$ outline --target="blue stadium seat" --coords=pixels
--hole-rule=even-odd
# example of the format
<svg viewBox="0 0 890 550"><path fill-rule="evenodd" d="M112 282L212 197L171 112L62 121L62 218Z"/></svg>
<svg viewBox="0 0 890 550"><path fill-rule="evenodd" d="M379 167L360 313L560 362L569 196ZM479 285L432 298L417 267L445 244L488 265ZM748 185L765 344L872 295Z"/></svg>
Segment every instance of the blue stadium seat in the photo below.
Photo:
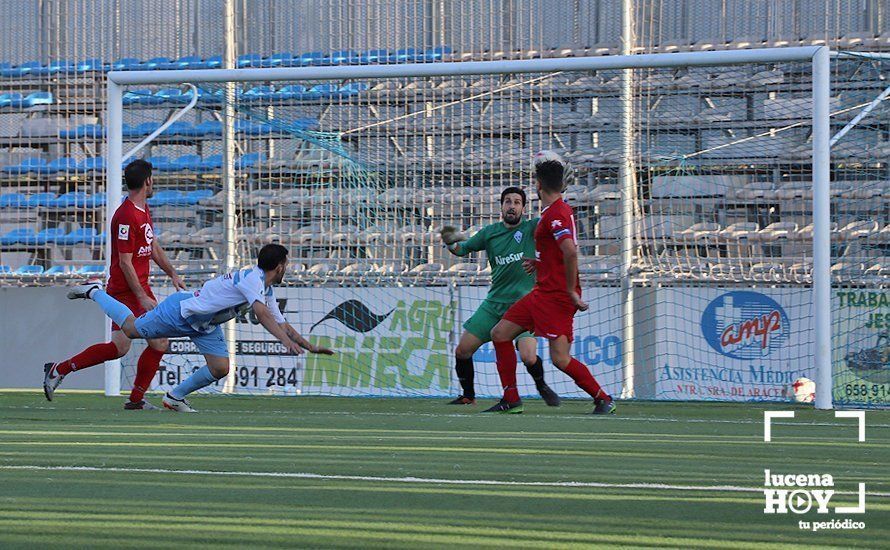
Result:
<svg viewBox="0 0 890 550"><path fill-rule="evenodd" d="M215 154L210 156L203 159L201 169L206 172L216 170L222 167L222 154Z"/></svg>
<svg viewBox="0 0 890 550"><path fill-rule="evenodd" d="M363 52L360 56L360 63L365 64L383 64L389 62L389 54L388 50L382 49L370 49Z"/></svg>
<svg viewBox="0 0 890 550"><path fill-rule="evenodd" d="M60 227L55 227L42 230L38 233L34 244L40 246L53 243L60 237L65 235L65 230Z"/></svg>
<svg viewBox="0 0 890 550"><path fill-rule="evenodd" d="M156 156L145 159L152 164L153 168L157 170L162 172L167 171L175 171L176 168L171 160L166 156Z"/></svg>
<svg viewBox="0 0 890 550"><path fill-rule="evenodd" d="M150 121L138 124L134 129L136 133L134 137L142 137L147 136L152 133L156 131L160 128L161 124L160 122Z"/></svg>
<svg viewBox="0 0 890 550"><path fill-rule="evenodd" d="M148 60L141 64L141 69L152 70L157 70L161 69L165 66L168 66L171 62L170 58L166 57L156 57Z"/></svg>
<svg viewBox="0 0 890 550"><path fill-rule="evenodd" d="M182 121L176 121L169 126L163 131L161 135L167 136L180 135L188 135L195 128L191 123Z"/></svg>
<svg viewBox="0 0 890 550"><path fill-rule="evenodd" d="M212 69L221 68L223 64L222 56L213 56L204 60L204 64L205 68Z"/></svg>
<svg viewBox="0 0 890 550"><path fill-rule="evenodd" d="M297 66L299 62L295 55L290 52L278 52L262 60L260 67L288 67Z"/></svg>
<svg viewBox="0 0 890 550"><path fill-rule="evenodd" d="M48 207L56 197L56 193L44 192L29 195L25 207L27 208Z"/></svg>
<svg viewBox="0 0 890 550"><path fill-rule="evenodd" d="M248 90L241 95L241 100L246 102L257 101L265 101L276 97L274 87L266 85L254 87Z"/></svg>
<svg viewBox="0 0 890 550"><path fill-rule="evenodd" d="M200 200L212 197L214 194L213 190L209 189L200 189L189 192L186 196L186 199L189 205L194 205L198 204Z"/></svg>
<svg viewBox="0 0 890 550"><path fill-rule="evenodd" d="M295 84L291 84L283 87L275 92L276 99L282 100L301 99L306 92L305 86Z"/></svg>
<svg viewBox="0 0 890 550"><path fill-rule="evenodd" d="M263 61L263 59L261 55L253 53L249 54L239 55L236 60L236 67L239 68L256 67L260 67Z"/></svg>
<svg viewBox="0 0 890 550"><path fill-rule="evenodd" d="M246 154L236 160L235 165L236 169L242 169L251 168L262 162L266 160L266 157L264 153L259 153L255 152Z"/></svg>
<svg viewBox="0 0 890 550"><path fill-rule="evenodd" d="M43 65L38 61L29 61L16 66L3 69L0 69L0 77L14 78L18 77L19 78L29 75L34 69L38 69Z"/></svg>
<svg viewBox="0 0 890 550"><path fill-rule="evenodd" d="M76 63L76 71L80 73L93 72L107 72L111 66L103 62L103 60L97 58L93 58Z"/></svg>
<svg viewBox="0 0 890 550"><path fill-rule="evenodd" d="M63 130L59 131L59 137L63 139L77 139L90 138L97 139L105 136L105 130L103 126L98 124L82 124L73 129Z"/></svg>
<svg viewBox="0 0 890 550"><path fill-rule="evenodd" d="M10 266L3 264L4 265L0 265L0 274L7 274L11 272L11 270Z"/></svg>
<svg viewBox="0 0 890 550"><path fill-rule="evenodd" d="M38 173L38 174L47 172L47 161L41 158L28 158L18 164L5 166L2 169L3 172L15 174Z"/></svg>
<svg viewBox="0 0 890 550"><path fill-rule="evenodd" d="M5 107L11 107L15 103L18 105L20 105L24 98L23 94L15 92L0 94L0 108Z"/></svg>
<svg viewBox="0 0 890 550"><path fill-rule="evenodd" d="M37 265L23 265L14 271L14 274L19 275L38 275L44 273L44 267Z"/></svg>
<svg viewBox="0 0 890 550"><path fill-rule="evenodd" d="M328 84L321 84L314 86L303 95L302 99L316 99L337 97L336 96L338 92L338 88L336 84L326 83Z"/></svg>
<svg viewBox="0 0 890 550"><path fill-rule="evenodd" d="M407 63L420 62L424 60L424 56L423 53L414 48L404 48L396 50L396 52L390 56L389 62L394 63Z"/></svg>
<svg viewBox="0 0 890 550"><path fill-rule="evenodd" d="M13 100L10 105L11 107L18 108L28 108L40 105L49 105L53 104L53 95L51 92L41 91L40 91L29 94L19 101Z"/></svg>
<svg viewBox="0 0 890 550"><path fill-rule="evenodd" d="M324 52L317 51L315 52L310 52L301 54L297 60L299 66L311 66L323 65L326 57Z"/></svg>
<svg viewBox="0 0 890 550"><path fill-rule="evenodd" d="M65 172L65 173L78 171L78 162L76 159L69 157L61 157L53 160L47 164L47 173L53 174L61 172Z"/></svg>
<svg viewBox="0 0 890 550"><path fill-rule="evenodd" d="M111 65L111 69L117 71L135 70L139 70L142 68L140 59L134 58L123 58L113 62Z"/></svg>
<svg viewBox="0 0 890 550"><path fill-rule="evenodd" d="M51 201L47 206L58 208L94 208L100 205L100 203L104 204L104 195L101 201L97 200L98 195L90 195L82 191L73 191L64 194Z"/></svg>
<svg viewBox="0 0 890 550"><path fill-rule="evenodd" d="M201 136L207 136L222 135L222 124L220 121L213 120L207 121L198 124L193 127L193 132L186 135Z"/></svg>
<svg viewBox="0 0 890 550"><path fill-rule="evenodd" d="M178 206L187 204L185 197L181 191L177 190L164 190L155 193L153 197L148 200L148 204L153 207L170 206Z"/></svg>
<svg viewBox="0 0 890 550"><path fill-rule="evenodd" d="M0 245L5 246L10 246L20 244L33 244L36 240L36 234L32 228L17 228L10 231L0 237Z"/></svg>
<svg viewBox="0 0 890 550"><path fill-rule="evenodd" d="M77 70L77 66L75 63L65 60L56 60L32 70L30 74L37 76L49 76L57 74L75 74Z"/></svg>
<svg viewBox="0 0 890 550"><path fill-rule="evenodd" d="M198 88L199 98L199 102L207 104L218 104L222 102L223 96L223 89L215 90L206 90L202 88Z"/></svg>
<svg viewBox="0 0 890 550"><path fill-rule="evenodd" d="M57 237L55 241L56 244L62 246L72 246L81 244L96 245L101 244L104 240L103 236L97 235L96 228L78 228L65 235Z"/></svg>
<svg viewBox="0 0 890 550"><path fill-rule="evenodd" d="M183 155L172 161L172 165L174 166L174 170L179 171L202 171L202 163L203 159L200 155L192 154L186 154L188 155Z"/></svg>
<svg viewBox="0 0 890 550"><path fill-rule="evenodd" d="M62 275L73 272L73 269L69 266L62 266L56 265L58 266L53 266L46 270L43 274L46 275Z"/></svg>
<svg viewBox="0 0 890 550"><path fill-rule="evenodd" d="M346 65L359 63L361 59L361 55L357 52L353 50L339 50L331 53L331 54L327 59L328 64L333 65Z"/></svg>
<svg viewBox="0 0 890 550"><path fill-rule="evenodd" d="M180 58L162 66L163 69L171 70L172 69L176 70L189 69L202 69L207 68L203 59L199 56L185 56Z"/></svg>
<svg viewBox="0 0 890 550"><path fill-rule="evenodd" d="M156 98L159 98L161 103L167 102L174 103L186 103L190 100L185 98L184 99L182 90L175 88L169 88L160 90L154 94Z"/></svg>
<svg viewBox="0 0 890 550"><path fill-rule="evenodd" d="M88 265L80 268L76 273L83 275L99 275L105 273L105 265Z"/></svg>
<svg viewBox="0 0 890 550"><path fill-rule="evenodd" d="M6 194L0 195L0 208L21 208L27 206L27 196L22 193L8 193Z"/></svg>
<svg viewBox="0 0 890 550"><path fill-rule="evenodd" d="M78 165L78 169L84 171L103 171L106 169L106 165L104 157L87 157Z"/></svg>
<svg viewBox="0 0 890 550"><path fill-rule="evenodd" d="M124 105L131 105L135 104L142 105L157 105L163 103L164 99L154 96L150 89L137 89L126 92L123 96L122 101Z"/></svg>
<svg viewBox="0 0 890 550"><path fill-rule="evenodd" d="M453 53L452 47L447 46L436 46L438 47L429 48L425 49L423 53L424 60L430 62L437 61L441 61L445 56Z"/></svg>

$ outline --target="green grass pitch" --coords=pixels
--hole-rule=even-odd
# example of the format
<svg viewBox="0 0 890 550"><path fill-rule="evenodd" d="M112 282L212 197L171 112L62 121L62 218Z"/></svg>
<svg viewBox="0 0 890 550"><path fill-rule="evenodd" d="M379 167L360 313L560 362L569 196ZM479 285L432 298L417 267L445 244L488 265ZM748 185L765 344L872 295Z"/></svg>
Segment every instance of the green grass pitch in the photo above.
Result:
<svg viewBox="0 0 890 550"><path fill-rule="evenodd" d="M788 406L668 403L621 403L617 417L589 417L590 404L570 401L556 410L530 400L523 415L495 416L475 414L484 407L453 408L442 400L227 397L198 397L193 400L201 414L121 410L122 400L62 391L51 404L38 393L0 393L0 547L156 547L438 547L442 546L551 548L558 547L890 547L890 411L868 411L865 444L857 441L856 419L835 419L832 413L797 407L795 419L775 423L772 443L763 443L762 411ZM831 519L815 514L764 515L764 469L782 473L830 473L839 491L855 491L857 482L867 483L866 513L854 518L867 524L864 531L827 530L814 533L798 529L798 521ZM836 496L832 504L855 505L854 495Z"/></svg>

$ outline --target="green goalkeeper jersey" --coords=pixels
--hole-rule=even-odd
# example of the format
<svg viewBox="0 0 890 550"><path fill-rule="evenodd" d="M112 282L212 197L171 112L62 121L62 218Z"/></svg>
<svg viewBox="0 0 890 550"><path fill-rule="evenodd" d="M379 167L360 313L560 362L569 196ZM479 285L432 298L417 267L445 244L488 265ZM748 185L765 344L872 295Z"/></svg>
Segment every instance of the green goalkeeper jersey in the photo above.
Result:
<svg viewBox="0 0 890 550"><path fill-rule="evenodd" d="M508 228L501 222L493 223L483 228L467 240L460 243L460 256L475 252L485 250L491 269L492 284L486 299L498 303L513 304L532 290L535 281L534 275L526 274L521 263L524 258L535 258L534 232L538 222L538 217L521 222L517 227Z"/></svg>

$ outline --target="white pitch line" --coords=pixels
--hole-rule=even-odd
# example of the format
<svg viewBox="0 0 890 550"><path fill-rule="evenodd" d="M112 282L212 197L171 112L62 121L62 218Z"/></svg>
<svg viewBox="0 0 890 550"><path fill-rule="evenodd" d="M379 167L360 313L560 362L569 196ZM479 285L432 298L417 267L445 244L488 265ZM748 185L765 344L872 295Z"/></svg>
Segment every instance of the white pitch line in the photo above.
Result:
<svg viewBox="0 0 890 550"><path fill-rule="evenodd" d="M72 466L4 465L0 465L0 470L55 471L82 472L147 473L171 475L175 474L186 475L243 477L256 477L377 482L474 486L494 486L586 488L642 489L653 490L712 492L728 492L761 493L763 488L726 485L695 486L652 483L615 483L593 482L556 481L548 482L491 480L467 480L409 477L365 476L309 473L305 472L261 472L239 471L184 470L153 468L139 468ZM868 496L890 497L890 493L878 492L867 492ZM856 495L858 492L848 492L838 491L834 494Z"/></svg>

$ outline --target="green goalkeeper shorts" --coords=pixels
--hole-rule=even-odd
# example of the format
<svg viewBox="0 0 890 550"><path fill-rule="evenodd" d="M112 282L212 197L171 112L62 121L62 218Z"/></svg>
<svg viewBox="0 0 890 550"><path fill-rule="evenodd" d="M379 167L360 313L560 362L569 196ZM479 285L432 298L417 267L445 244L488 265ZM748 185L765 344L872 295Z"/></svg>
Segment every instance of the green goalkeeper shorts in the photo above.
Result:
<svg viewBox="0 0 890 550"><path fill-rule="evenodd" d="M464 323L463 327L466 331L480 339L483 343L491 341L490 332L499 321L512 304L505 304L484 300L474 314ZM529 332L524 332L516 338L535 337Z"/></svg>

